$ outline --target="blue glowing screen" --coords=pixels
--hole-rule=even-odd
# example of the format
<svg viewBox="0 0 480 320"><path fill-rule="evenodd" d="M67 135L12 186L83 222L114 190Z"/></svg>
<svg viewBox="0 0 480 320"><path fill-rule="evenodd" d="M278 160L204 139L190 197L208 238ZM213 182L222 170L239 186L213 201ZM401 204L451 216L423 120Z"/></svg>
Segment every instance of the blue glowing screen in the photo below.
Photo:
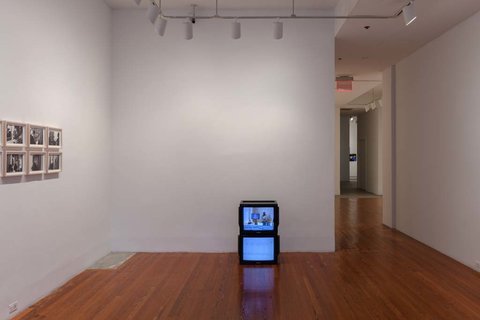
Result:
<svg viewBox="0 0 480 320"><path fill-rule="evenodd" d="M275 248L274 237L243 237L243 261L274 261L274 252Z"/></svg>

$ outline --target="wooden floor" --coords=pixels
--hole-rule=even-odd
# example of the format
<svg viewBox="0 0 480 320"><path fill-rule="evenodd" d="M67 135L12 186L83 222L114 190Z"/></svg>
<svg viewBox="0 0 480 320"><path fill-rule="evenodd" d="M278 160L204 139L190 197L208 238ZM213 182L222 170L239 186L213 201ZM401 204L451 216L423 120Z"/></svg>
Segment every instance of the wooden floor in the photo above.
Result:
<svg viewBox="0 0 480 320"><path fill-rule="evenodd" d="M240 267L236 254L137 254L117 270L88 270L76 277L56 292L25 311L18 319L246 319L480 319L480 275L472 270L402 234L381 225L381 198L336 198L336 208L336 253L319 254L311 253L281 253L280 265L272 267Z"/></svg>

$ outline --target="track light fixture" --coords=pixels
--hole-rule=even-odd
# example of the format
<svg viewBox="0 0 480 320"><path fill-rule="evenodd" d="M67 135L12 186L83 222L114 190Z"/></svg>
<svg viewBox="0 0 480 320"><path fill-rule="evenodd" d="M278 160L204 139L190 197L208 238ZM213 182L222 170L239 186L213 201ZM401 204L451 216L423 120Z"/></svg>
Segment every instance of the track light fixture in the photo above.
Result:
<svg viewBox="0 0 480 320"><path fill-rule="evenodd" d="M155 30L160 36L164 36L167 24L167 20L162 17L158 19L157 20L155 24Z"/></svg>
<svg viewBox="0 0 480 320"><path fill-rule="evenodd" d="M193 39L193 24L196 23L196 7L198 7L194 4L191 5L192 9L192 13L191 17L189 17L188 16L187 21L184 22L185 34L184 38L187 40L189 40Z"/></svg>
<svg viewBox="0 0 480 320"><path fill-rule="evenodd" d="M241 24L236 19L232 24L232 38L235 39L240 39L241 37Z"/></svg>
<svg viewBox="0 0 480 320"><path fill-rule="evenodd" d="M156 4L155 2L152 2L149 6L147 10L147 17L149 21L153 24L154 24L159 15L160 11L160 9Z"/></svg>
<svg viewBox="0 0 480 320"><path fill-rule="evenodd" d="M184 22L185 33L184 38L187 40L191 40L193 37L193 25L192 20L188 19L188 20Z"/></svg>
<svg viewBox="0 0 480 320"><path fill-rule="evenodd" d="M241 23L237 20L245 19L278 20L274 22L274 39L283 39L283 22L279 20L308 19L386 19L394 19L403 14L405 20L405 24L408 25L416 19L414 4L414 0L409 1L407 5L403 6L401 10L392 15L356 15L348 16L332 15L300 16L295 14L295 0L292 0L292 11L290 15L280 16L264 16L260 15L246 16L234 16L220 15L218 9L218 0L215 1L215 14L206 16L196 16L196 5L192 4L193 12L191 16L175 15L165 15L162 11L162 0L158 0L158 6L156 3L157 0L149 0L152 1L147 10L147 18L153 25L160 16L159 22L155 26L156 32L162 36L164 35L168 19L177 20L182 20L185 27L185 37L188 41L193 38L193 25L197 19L216 19L233 20L231 34L233 39L241 39ZM133 0L138 6L142 0Z"/></svg>
<svg viewBox="0 0 480 320"><path fill-rule="evenodd" d="M411 1L408 5L403 8L403 10L402 10L405 23L406 27L407 26L413 22L417 17L415 11L415 6L414 1Z"/></svg>
<svg viewBox="0 0 480 320"><path fill-rule="evenodd" d="M283 22L279 21L275 21L274 24L274 39L278 40L283 38Z"/></svg>
<svg viewBox="0 0 480 320"><path fill-rule="evenodd" d="M375 110L382 107L381 101L378 99L369 103L361 105L365 110L365 112L367 112L371 110Z"/></svg>
<svg viewBox="0 0 480 320"><path fill-rule="evenodd" d="M374 102L375 100L375 88L373 88L372 91L372 99L370 103L369 102L368 106L370 110L375 110L376 106Z"/></svg>
<svg viewBox="0 0 480 320"><path fill-rule="evenodd" d="M365 112L369 112L371 109L372 111L382 107L382 104L380 99L379 98L377 99L375 95L375 91L374 87L371 91L371 101L367 103L363 104L359 104L359 106L361 106L364 108ZM350 105L352 105L351 103Z"/></svg>

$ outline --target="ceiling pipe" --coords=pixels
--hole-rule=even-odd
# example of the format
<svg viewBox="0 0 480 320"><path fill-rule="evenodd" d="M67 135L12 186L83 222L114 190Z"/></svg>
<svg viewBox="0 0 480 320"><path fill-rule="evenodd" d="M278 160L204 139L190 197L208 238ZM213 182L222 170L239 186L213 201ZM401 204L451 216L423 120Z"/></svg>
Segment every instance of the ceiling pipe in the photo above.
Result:
<svg viewBox="0 0 480 320"><path fill-rule="evenodd" d="M207 16L196 16L195 19L219 19L232 20L239 19L237 20L248 19L280 19L284 20L291 19L391 19L396 18L401 15L404 11L404 9L411 5L411 1L410 1L400 9L391 15L359 15L345 16L327 15L299 16L295 14L295 0L292 0L292 13L289 15L281 16L275 15L277 16L238 16L220 15L218 12L218 0L216 0L215 7L215 14ZM163 18L170 19L180 19L184 20L192 17L191 16L183 15L168 15L160 13Z"/></svg>

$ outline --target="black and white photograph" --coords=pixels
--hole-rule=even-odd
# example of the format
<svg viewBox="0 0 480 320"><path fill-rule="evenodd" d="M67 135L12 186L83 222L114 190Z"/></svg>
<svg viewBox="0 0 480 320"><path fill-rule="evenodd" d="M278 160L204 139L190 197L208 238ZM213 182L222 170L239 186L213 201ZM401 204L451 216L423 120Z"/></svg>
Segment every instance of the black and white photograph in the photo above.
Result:
<svg viewBox="0 0 480 320"><path fill-rule="evenodd" d="M25 171L25 153L23 152L10 152L6 151L5 175L8 176L23 175Z"/></svg>
<svg viewBox="0 0 480 320"><path fill-rule="evenodd" d="M26 125L24 124L7 122L5 125L6 146L25 146L26 139L25 138Z"/></svg>
<svg viewBox="0 0 480 320"><path fill-rule="evenodd" d="M30 125L28 126L29 138L29 146L35 148L35 147L40 148L45 146L45 138L46 128L41 126Z"/></svg>
<svg viewBox="0 0 480 320"><path fill-rule="evenodd" d="M47 169L47 173L57 173L62 171L62 154L60 153L49 153L48 156Z"/></svg>
<svg viewBox="0 0 480 320"><path fill-rule="evenodd" d="M62 146L62 131L61 129L49 128L48 131L48 147L51 148L61 148Z"/></svg>
<svg viewBox="0 0 480 320"><path fill-rule="evenodd" d="M29 156L28 173L29 175L40 174L45 173L45 153L43 152L29 152Z"/></svg>
<svg viewBox="0 0 480 320"><path fill-rule="evenodd" d="M4 133L3 129L4 123L3 121L0 121L0 147L3 146L4 142L4 141L3 137ZM3 163L3 158L1 158L1 159Z"/></svg>

